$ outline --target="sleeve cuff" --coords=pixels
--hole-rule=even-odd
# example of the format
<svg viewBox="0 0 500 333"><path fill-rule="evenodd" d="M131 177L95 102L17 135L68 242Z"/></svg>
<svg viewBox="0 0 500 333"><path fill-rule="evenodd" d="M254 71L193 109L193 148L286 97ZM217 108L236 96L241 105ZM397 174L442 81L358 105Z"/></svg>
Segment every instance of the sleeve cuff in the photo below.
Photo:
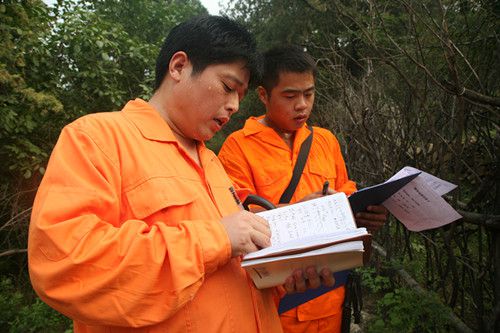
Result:
<svg viewBox="0 0 500 333"><path fill-rule="evenodd" d="M231 245L224 227L219 221L211 221L208 223L195 223L196 227L195 228L199 238L202 250L202 262L203 260L205 274L210 274L216 271L220 267L228 263L231 258Z"/></svg>

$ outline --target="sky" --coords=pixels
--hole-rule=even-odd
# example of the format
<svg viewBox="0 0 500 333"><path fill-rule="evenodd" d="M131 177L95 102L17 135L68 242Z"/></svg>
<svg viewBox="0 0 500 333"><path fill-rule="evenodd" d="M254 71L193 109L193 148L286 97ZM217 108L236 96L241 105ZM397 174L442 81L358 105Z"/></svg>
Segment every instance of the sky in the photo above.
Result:
<svg viewBox="0 0 500 333"><path fill-rule="evenodd" d="M227 2L229 2L226 0L200 0L200 1L204 7L206 7L209 13L213 15L218 15L219 13L220 15L219 10L221 7L219 6L219 2L223 4L224 7Z"/></svg>

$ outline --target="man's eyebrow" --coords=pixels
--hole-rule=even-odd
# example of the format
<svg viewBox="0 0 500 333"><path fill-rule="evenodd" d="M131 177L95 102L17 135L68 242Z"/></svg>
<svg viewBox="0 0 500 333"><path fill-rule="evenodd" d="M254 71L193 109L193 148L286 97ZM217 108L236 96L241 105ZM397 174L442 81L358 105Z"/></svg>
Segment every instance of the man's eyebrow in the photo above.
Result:
<svg viewBox="0 0 500 333"><path fill-rule="evenodd" d="M280 92L285 93L293 93L308 92L316 90L314 85L312 86L307 88L303 90L295 88L285 88Z"/></svg>
<svg viewBox="0 0 500 333"><path fill-rule="evenodd" d="M227 79L229 79L233 81L240 86L244 86L246 84L240 80L240 79L235 76L231 74L224 74L223 77Z"/></svg>
<svg viewBox="0 0 500 333"><path fill-rule="evenodd" d="M223 74L222 77L226 79L228 79L236 83L238 86L243 87L244 87L243 96L245 96L248 91L248 87L247 84L246 84L237 77L231 74Z"/></svg>

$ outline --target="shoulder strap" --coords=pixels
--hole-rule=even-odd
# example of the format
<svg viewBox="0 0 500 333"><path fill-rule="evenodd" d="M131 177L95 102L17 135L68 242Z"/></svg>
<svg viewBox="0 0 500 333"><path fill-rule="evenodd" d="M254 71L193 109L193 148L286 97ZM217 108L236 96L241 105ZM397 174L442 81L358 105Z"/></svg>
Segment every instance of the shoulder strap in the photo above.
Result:
<svg viewBox="0 0 500 333"><path fill-rule="evenodd" d="M304 141L301 146L293 172L291 180L289 184L283 193L278 203L289 203L297 186L302 174L309 152L312 143L313 135L313 128L309 125L308 127L311 132L307 138Z"/></svg>
<svg viewBox="0 0 500 333"><path fill-rule="evenodd" d="M334 274L335 280L335 285L332 287L328 287L322 286L318 288L308 290L303 293L298 293L291 295L285 295L280 301L278 311L280 314L309 301L345 284L351 270L345 270ZM312 143L313 135L313 130L311 126L308 126L311 132L310 134L302 144L299 153L296 164L293 171L292 178L288 186L285 190L280 199L279 203L289 203L302 174L309 152Z"/></svg>

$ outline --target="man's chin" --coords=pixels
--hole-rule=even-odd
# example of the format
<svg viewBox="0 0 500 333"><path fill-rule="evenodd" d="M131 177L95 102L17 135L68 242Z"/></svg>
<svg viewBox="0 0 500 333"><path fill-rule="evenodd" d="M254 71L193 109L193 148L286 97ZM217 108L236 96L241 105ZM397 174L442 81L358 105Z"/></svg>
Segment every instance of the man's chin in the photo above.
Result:
<svg viewBox="0 0 500 333"><path fill-rule="evenodd" d="M199 141L203 141L205 142L210 140L219 132L209 132L211 133L206 133L200 136Z"/></svg>

